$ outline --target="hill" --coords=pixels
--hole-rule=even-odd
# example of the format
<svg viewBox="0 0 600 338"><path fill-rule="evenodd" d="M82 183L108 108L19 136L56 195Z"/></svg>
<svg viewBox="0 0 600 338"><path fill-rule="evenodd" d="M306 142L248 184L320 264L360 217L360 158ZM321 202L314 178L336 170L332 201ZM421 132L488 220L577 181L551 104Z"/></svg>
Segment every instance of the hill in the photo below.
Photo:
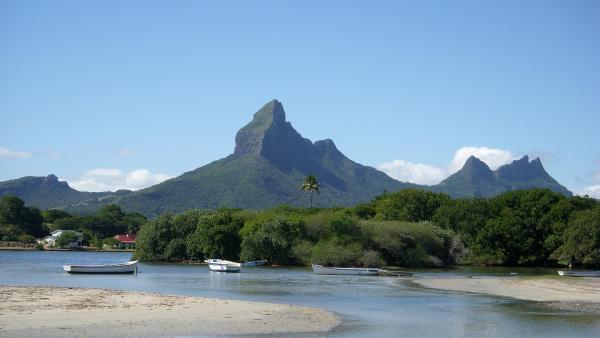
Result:
<svg viewBox="0 0 600 338"><path fill-rule="evenodd" d="M332 140L311 141L302 137L285 118L285 112L280 102L273 100L256 112L251 122L237 132L234 154L154 186L123 196L118 203L125 208L140 211L152 215L167 211L175 212L195 208L214 208L223 207L261 209L282 204L304 206L308 205L308 196L299 189L307 174L316 174L322 185L320 193L315 199L315 207L346 206L367 201L386 190L393 191L417 185L400 182L373 168L352 161L339 151Z"/></svg>
<svg viewBox="0 0 600 338"><path fill-rule="evenodd" d="M130 192L126 190L122 190L115 192L81 192L70 187L67 182L58 180L57 176L51 174L45 177L38 177L28 176L17 179L0 182L0 196L10 194L18 197L25 201L29 206L34 206L41 209L62 208L75 208L80 209L115 202L118 197Z"/></svg>
<svg viewBox="0 0 600 338"><path fill-rule="evenodd" d="M546 172L539 158L536 158L530 162L529 158L526 154L521 159L513 161L512 163L504 165L493 171L482 161L473 156L466 161L462 169L447 178L437 185L431 188L436 191L446 193L453 197L493 197L506 191L521 190L533 188L544 188L561 193L567 196L573 195L567 188L561 185Z"/></svg>

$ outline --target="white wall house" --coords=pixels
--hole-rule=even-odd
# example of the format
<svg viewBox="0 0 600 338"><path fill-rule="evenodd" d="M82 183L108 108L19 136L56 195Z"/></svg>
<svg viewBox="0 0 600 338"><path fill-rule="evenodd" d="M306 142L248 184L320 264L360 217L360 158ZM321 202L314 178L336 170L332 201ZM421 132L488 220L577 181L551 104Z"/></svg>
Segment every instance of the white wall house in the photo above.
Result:
<svg viewBox="0 0 600 338"><path fill-rule="evenodd" d="M71 247L81 247L83 244L83 234L81 233L70 230L55 230L48 236L40 240L38 240L38 243L41 243L45 245L49 245L54 246L56 242L57 239L65 232L72 232L76 234L77 236L77 240L73 242L68 246Z"/></svg>

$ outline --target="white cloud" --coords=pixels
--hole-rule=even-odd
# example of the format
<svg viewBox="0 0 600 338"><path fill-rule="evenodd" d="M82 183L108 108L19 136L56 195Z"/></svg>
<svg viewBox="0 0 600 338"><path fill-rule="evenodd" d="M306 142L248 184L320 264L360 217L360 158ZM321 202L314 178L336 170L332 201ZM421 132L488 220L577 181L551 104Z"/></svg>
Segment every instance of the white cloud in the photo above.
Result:
<svg viewBox="0 0 600 338"><path fill-rule="evenodd" d="M0 146L0 157L7 157L26 158L31 157L32 154L30 152L22 151L14 151Z"/></svg>
<svg viewBox="0 0 600 338"><path fill-rule="evenodd" d="M390 162L385 162L376 167L395 179L402 181L428 185L437 184L447 176L444 170L436 167L424 164L405 161L396 159Z"/></svg>
<svg viewBox="0 0 600 338"><path fill-rule="evenodd" d="M598 185L594 185L586 187L585 187L577 191L576 194L582 196L587 195L591 197L600 199L600 184L596 184Z"/></svg>
<svg viewBox="0 0 600 338"><path fill-rule="evenodd" d="M390 162L385 162L377 166L377 168L392 177L401 181L410 182L420 184L436 184L462 168L467 159L471 156L475 156L484 162L493 170L514 160L515 156L509 151L495 148L465 146L456 151L450 163L443 167L438 167L426 164L409 162L404 160L396 159Z"/></svg>
<svg viewBox="0 0 600 338"><path fill-rule="evenodd" d="M120 169L103 168L97 168L88 171L78 178L68 182L74 188L81 191L90 191L94 192L101 191L115 191L120 189L137 190L145 188L154 185L171 178L172 176L158 173L153 175L148 169L137 169L124 174Z"/></svg>

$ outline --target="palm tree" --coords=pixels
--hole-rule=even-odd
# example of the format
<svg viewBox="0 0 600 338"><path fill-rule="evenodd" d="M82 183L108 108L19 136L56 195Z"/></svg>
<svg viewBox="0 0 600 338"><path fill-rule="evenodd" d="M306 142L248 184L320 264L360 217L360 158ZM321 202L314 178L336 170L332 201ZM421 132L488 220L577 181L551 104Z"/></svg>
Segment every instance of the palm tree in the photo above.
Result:
<svg viewBox="0 0 600 338"><path fill-rule="evenodd" d="M304 192L310 192L310 207L312 210L312 201L313 191L315 191L319 194L319 188L320 184L318 181L316 176L312 174L309 174L305 179L305 180L301 188Z"/></svg>

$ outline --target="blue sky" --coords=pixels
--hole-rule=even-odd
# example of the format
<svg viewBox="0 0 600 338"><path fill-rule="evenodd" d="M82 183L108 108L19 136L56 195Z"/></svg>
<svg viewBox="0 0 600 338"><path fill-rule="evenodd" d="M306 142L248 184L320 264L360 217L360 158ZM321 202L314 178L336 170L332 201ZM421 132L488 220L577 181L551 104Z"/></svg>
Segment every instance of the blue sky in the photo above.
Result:
<svg viewBox="0 0 600 338"><path fill-rule="evenodd" d="M1 1L0 6L0 180L53 173L80 189L140 188L222 158L233 151L235 134L263 104L276 97L284 104L288 119L303 136L313 140L331 138L347 156L358 162L380 168L400 179L432 184L454 171L469 154L476 154L494 167L523 155L539 156L552 176L574 191L600 195L600 1L361 1L216 1Z"/></svg>

